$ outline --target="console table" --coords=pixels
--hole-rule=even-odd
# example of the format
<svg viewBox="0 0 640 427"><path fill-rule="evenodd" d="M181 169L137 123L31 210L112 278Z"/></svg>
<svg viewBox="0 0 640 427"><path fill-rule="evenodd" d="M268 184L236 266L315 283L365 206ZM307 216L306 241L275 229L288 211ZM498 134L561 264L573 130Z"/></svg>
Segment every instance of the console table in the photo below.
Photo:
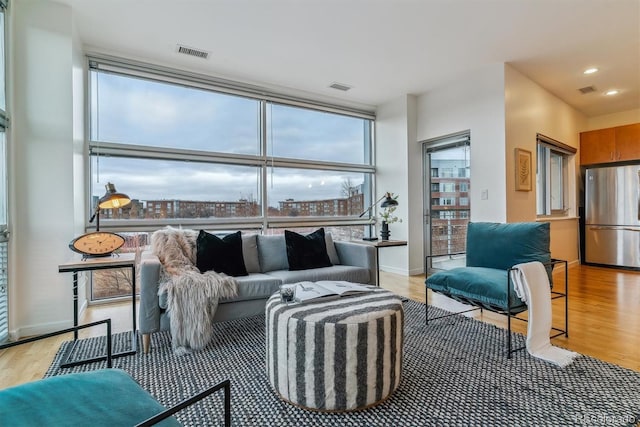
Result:
<svg viewBox="0 0 640 427"><path fill-rule="evenodd" d="M74 311L73 315L74 327L78 326L78 272L109 269L124 268L130 268L132 276L132 295L131 299L132 309L132 323L133 329L131 343L131 350L113 354L114 358L137 353L136 324L136 284L135 261L135 253L124 253L120 254L116 254L106 257L89 258L85 259L78 258L59 265L59 273L73 272L73 297ZM70 346L63 356L60 365L62 367L68 367L107 359L106 355L93 358L73 361L69 362L68 359L75 349L78 338L78 331L74 330L74 345Z"/></svg>
<svg viewBox="0 0 640 427"><path fill-rule="evenodd" d="M405 246L408 244L407 241L395 240L377 240L373 241L363 240L351 240L351 242L375 247L376 251L376 285L380 287L380 275L379 252L380 248L390 247Z"/></svg>

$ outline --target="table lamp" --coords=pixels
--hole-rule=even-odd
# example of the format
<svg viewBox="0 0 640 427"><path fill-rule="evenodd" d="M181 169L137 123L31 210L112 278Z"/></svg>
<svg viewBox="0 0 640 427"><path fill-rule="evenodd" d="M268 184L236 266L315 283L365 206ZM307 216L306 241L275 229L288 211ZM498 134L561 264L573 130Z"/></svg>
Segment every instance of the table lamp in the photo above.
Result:
<svg viewBox="0 0 640 427"><path fill-rule="evenodd" d="M385 199L380 206L384 208L392 206L397 206L398 204L397 200L393 199L390 193L386 192L382 197L377 200L372 204L364 211L359 215L359 219L363 216L368 212L370 212L373 207L379 202ZM375 241L379 239L372 234L372 223L369 223L369 236L362 237L364 241Z"/></svg>

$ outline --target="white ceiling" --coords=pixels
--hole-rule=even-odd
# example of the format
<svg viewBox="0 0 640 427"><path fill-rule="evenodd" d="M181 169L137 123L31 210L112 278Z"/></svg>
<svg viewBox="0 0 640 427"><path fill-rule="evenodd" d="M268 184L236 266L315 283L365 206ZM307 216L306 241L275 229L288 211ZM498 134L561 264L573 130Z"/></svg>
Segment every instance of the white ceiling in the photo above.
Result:
<svg viewBox="0 0 640 427"><path fill-rule="evenodd" d="M110 53L234 80L306 92L319 99L330 97L336 102L355 105L376 106L405 94L420 94L487 64L506 62L589 117L640 108L640 0L179 0L56 0L72 7L79 36L87 50ZM205 60L175 53L177 43L211 52L209 59ZM334 81L354 87L349 92L341 92L327 88ZM583 96L577 89L594 84L597 91ZM582 73L588 67L599 67L599 73L587 76ZM612 87L621 91L618 96L603 96Z"/></svg>

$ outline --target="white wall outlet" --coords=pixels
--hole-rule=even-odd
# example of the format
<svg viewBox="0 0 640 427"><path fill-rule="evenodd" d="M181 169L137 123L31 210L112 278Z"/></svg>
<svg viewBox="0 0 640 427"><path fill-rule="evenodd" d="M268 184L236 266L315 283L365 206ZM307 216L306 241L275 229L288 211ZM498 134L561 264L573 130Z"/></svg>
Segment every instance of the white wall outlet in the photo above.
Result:
<svg viewBox="0 0 640 427"><path fill-rule="evenodd" d="M488 190L486 189L481 191L481 200L488 200Z"/></svg>

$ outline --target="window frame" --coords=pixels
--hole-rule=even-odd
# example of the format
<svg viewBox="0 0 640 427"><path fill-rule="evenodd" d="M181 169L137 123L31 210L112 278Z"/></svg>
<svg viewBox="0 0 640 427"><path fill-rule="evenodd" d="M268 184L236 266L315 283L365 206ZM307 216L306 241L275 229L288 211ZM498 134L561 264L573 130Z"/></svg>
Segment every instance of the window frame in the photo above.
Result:
<svg viewBox="0 0 640 427"><path fill-rule="evenodd" d="M570 190L570 176L569 171L570 165L570 161L575 157L576 149L572 147L541 134L537 134L536 141L536 213L538 218L561 217L567 217L573 207L569 198ZM562 170L560 174L554 177L552 163L553 156L561 159ZM562 200L562 208L554 208L553 198L558 191ZM559 185L555 185L554 178L559 178L561 182Z"/></svg>
<svg viewBox="0 0 640 427"><path fill-rule="evenodd" d="M113 231L151 231L167 225L207 228L211 230L246 229L261 229L309 226L349 226L370 224L370 219L351 216L341 217L336 216L282 217L269 216L267 177L267 170L271 167L361 173L365 176L364 207L372 203L375 190L375 160L374 156L375 136L375 115L371 112L315 102L315 101L285 96L252 86L139 62L97 55L88 55L88 79L95 72L115 73L128 77L154 80L163 83L174 84L231 95L255 99L260 103L260 138L261 150L257 155L228 153L168 147L159 147L94 140L92 127L97 119L93 114L91 91L86 106L89 125L86 130L88 152L87 201L86 205L87 213L92 211L92 176L91 165L95 156L105 156L183 161L252 166L261 169L261 215L257 217L238 218L134 219L110 220L106 218L100 220L101 229ZM268 155L266 118L269 102L326 113L332 113L367 120L368 128L365 132L365 164L358 164L275 157ZM95 225L86 221L85 230L95 229Z"/></svg>

